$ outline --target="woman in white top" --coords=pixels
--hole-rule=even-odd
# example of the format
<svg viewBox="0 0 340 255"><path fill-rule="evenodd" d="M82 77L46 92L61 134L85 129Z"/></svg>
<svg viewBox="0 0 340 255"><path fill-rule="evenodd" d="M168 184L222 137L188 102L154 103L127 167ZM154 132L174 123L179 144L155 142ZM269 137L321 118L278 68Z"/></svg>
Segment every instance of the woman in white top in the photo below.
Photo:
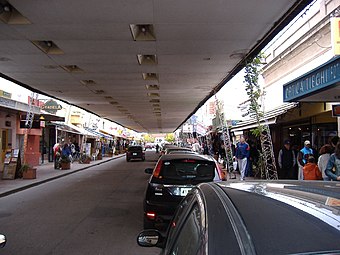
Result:
<svg viewBox="0 0 340 255"><path fill-rule="evenodd" d="M322 176L325 181L329 181L330 180L328 176L325 174L325 170L327 166L327 164L330 158L332 151L332 146L328 144L326 144L320 148L319 154L320 154L318 161L318 166L322 174Z"/></svg>

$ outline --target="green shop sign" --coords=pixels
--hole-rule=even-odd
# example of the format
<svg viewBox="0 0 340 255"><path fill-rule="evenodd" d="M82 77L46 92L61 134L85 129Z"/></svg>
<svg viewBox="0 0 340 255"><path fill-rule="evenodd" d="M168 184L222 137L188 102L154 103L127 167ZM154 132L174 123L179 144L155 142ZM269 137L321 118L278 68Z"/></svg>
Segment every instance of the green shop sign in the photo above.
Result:
<svg viewBox="0 0 340 255"><path fill-rule="evenodd" d="M43 104L42 109L46 111L47 112L54 114L56 114L57 111L62 109L62 106L55 101L53 100L50 100L46 101L44 105Z"/></svg>
<svg viewBox="0 0 340 255"><path fill-rule="evenodd" d="M328 87L335 86L340 80L340 58L337 57L329 61L323 65L318 68L311 71L303 76L296 79L288 83L283 86L283 98L284 102L288 102L297 101L302 98L313 94L317 92L325 89Z"/></svg>

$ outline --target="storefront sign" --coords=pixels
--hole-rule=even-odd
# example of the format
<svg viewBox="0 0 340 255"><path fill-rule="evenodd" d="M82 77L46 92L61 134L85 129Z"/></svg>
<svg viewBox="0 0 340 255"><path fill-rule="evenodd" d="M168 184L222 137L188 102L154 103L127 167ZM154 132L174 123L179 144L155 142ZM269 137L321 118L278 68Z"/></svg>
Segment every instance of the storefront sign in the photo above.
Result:
<svg viewBox="0 0 340 255"><path fill-rule="evenodd" d="M297 79L283 86L283 96L284 102L290 102L299 100L301 98L314 93L317 91L336 84L338 82L340 82L340 58L337 58L330 61L318 68L308 73L304 76Z"/></svg>
<svg viewBox="0 0 340 255"><path fill-rule="evenodd" d="M1 90L0 91L0 96L2 97L11 98L12 94L8 92Z"/></svg>
<svg viewBox="0 0 340 255"><path fill-rule="evenodd" d="M332 105L332 113L333 117L340 117L340 105L339 104L337 105Z"/></svg>
<svg viewBox="0 0 340 255"><path fill-rule="evenodd" d="M62 108L62 106L55 101L53 100L48 100L42 107L42 109L46 111L47 112L54 114L59 110L63 109Z"/></svg>

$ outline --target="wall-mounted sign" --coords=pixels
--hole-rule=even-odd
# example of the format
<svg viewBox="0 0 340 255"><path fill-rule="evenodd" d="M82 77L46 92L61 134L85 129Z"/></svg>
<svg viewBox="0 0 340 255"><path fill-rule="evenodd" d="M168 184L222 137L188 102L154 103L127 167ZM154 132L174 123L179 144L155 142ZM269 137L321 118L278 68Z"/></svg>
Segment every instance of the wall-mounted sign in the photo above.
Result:
<svg viewBox="0 0 340 255"><path fill-rule="evenodd" d="M327 88L327 87L334 86L340 81L340 58L337 57L313 70L309 72L305 75L294 80L288 83L283 86L283 102L289 102L298 101L302 98Z"/></svg>
<svg viewBox="0 0 340 255"><path fill-rule="evenodd" d="M336 104L338 105L332 105L332 113L333 117L340 117L340 104Z"/></svg>
<svg viewBox="0 0 340 255"><path fill-rule="evenodd" d="M56 114L57 111L62 109L62 106L55 101L53 100L50 100L46 101L44 105L43 104L42 109L46 111L47 112L54 114Z"/></svg>
<svg viewBox="0 0 340 255"><path fill-rule="evenodd" d="M340 18L336 17L333 17L331 20L331 35L332 47L334 55L340 55Z"/></svg>
<svg viewBox="0 0 340 255"><path fill-rule="evenodd" d="M11 98L12 94L8 92L1 90L0 91L0 96L2 97Z"/></svg>

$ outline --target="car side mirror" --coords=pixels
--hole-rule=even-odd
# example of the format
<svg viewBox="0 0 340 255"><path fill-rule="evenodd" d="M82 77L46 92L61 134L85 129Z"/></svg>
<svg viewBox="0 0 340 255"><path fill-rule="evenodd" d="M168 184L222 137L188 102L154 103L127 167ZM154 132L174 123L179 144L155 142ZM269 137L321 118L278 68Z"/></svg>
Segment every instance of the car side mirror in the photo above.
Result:
<svg viewBox="0 0 340 255"><path fill-rule="evenodd" d="M7 239L6 241L6 236L1 234L0 235L0 248L2 248L6 245Z"/></svg>
<svg viewBox="0 0 340 255"><path fill-rule="evenodd" d="M153 168L146 168L145 171L145 173L150 174L154 173L153 172Z"/></svg>
<svg viewBox="0 0 340 255"><path fill-rule="evenodd" d="M138 245L144 247L158 247L162 248L164 243L164 237L161 235L159 231L155 230L144 230L138 235L137 240Z"/></svg>

